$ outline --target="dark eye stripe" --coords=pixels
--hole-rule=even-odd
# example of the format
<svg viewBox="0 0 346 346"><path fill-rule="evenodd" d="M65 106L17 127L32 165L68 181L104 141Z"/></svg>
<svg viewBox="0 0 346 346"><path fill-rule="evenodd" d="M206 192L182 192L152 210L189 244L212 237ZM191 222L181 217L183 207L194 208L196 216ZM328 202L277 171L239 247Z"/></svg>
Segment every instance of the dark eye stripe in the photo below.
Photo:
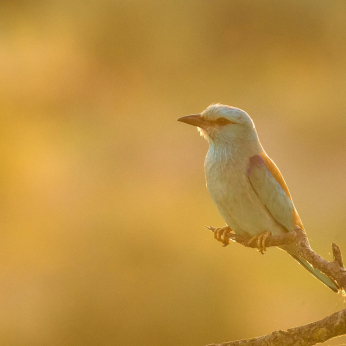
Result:
<svg viewBox="0 0 346 346"><path fill-rule="evenodd" d="M221 126L224 126L229 124L233 124L233 122L225 118L220 118L216 120L216 123Z"/></svg>

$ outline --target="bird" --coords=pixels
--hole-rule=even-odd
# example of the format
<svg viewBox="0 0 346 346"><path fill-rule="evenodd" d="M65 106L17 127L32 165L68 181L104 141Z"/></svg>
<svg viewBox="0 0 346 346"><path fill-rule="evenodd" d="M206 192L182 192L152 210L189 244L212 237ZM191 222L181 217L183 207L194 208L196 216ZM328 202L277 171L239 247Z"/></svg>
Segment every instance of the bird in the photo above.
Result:
<svg viewBox="0 0 346 346"><path fill-rule="evenodd" d="M293 231L297 226L305 232L304 227L296 209L286 183L278 168L264 150L259 140L254 122L246 112L238 108L217 103L209 106L200 113L180 117L178 121L191 125L196 126L201 136L209 142L209 148L204 163L207 188L212 200L227 226L215 229L213 236L225 246L229 244L229 232L245 236L251 237L250 243L256 240L258 249L262 254L266 249L266 240L269 235L279 235L285 232ZM338 287L334 281L317 269L313 268L307 261L299 256L296 244L286 244L279 247L290 255L314 276L332 290L338 293Z"/></svg>

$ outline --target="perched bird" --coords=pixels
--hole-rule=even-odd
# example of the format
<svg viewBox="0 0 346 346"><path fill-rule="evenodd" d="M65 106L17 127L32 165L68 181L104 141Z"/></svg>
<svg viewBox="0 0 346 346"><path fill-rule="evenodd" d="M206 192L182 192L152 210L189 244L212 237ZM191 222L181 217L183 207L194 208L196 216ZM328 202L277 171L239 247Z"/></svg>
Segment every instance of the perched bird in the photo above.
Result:
<svg viewBox="0 0 346 346"><path fill-rule="evenodd" d="M215 238L227 245L230 239L225 235L231 231L237 234L251 236L251 241L257 241L258 248L263 254L267 237L271 234L276 235L293 230L296 225L303 229L303 225L293 203L289 190L278 168L265 152L259 140L253 121L245 111L234 107L220 104L212 104L201 113L182 117L177 120L197 127L200 133L209 143L209 148L205 161L205 171L208 190L213 201L227 226L219 228L214 231ZM320 271L314 268L304 259L299 257L296 244L282 245L281 248L287 252L314 276L335 292L338 292L338 288L332 280Z"/></svg>

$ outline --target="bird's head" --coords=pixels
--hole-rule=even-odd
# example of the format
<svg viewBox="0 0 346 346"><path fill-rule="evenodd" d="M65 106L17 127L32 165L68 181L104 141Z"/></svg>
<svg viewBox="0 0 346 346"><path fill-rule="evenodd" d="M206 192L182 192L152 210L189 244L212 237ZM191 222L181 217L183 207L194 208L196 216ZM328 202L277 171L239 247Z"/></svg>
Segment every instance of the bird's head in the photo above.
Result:
<svg viewBox="0 0 346 346"><path fill-rule="evenodd" d="M182 117L177 120L192 125L197 126L200 133L206 140L216 143L231 142L237 140L245 139L250 136L251 137L257 136L254 124L249 115L244 111L240 109L226 105L218 104L212 104L199 114L194 114Z"/></svg>

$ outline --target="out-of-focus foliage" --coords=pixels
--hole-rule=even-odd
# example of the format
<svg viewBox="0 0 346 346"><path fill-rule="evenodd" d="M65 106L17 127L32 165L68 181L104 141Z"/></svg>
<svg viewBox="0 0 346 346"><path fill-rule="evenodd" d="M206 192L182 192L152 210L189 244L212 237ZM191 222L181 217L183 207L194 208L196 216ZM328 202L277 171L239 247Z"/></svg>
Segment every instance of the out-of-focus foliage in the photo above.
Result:
<svg viewBox="0 0 346 346"><path fill-rule="evenodd" d="M221 102L245 109L254 119L263 145L284 174L314 249L328 257L331 242L335 241L346 251L345 223L346 185L346 1L275 1L271 0L183 1L94 0L86 1L12 1L0 3L0 103L1 131L0 190L1 197L0 286L0 345L139 345L191 346L251 337L313 321L344 307L343 298L334 294L311 276L286 254L270 248L265 256L235 244L223 249L204 228L204 224L224 225L205 188L203 165L207 144L192 127L175 122L180 116L201 111L212 102Z"/></svg>

